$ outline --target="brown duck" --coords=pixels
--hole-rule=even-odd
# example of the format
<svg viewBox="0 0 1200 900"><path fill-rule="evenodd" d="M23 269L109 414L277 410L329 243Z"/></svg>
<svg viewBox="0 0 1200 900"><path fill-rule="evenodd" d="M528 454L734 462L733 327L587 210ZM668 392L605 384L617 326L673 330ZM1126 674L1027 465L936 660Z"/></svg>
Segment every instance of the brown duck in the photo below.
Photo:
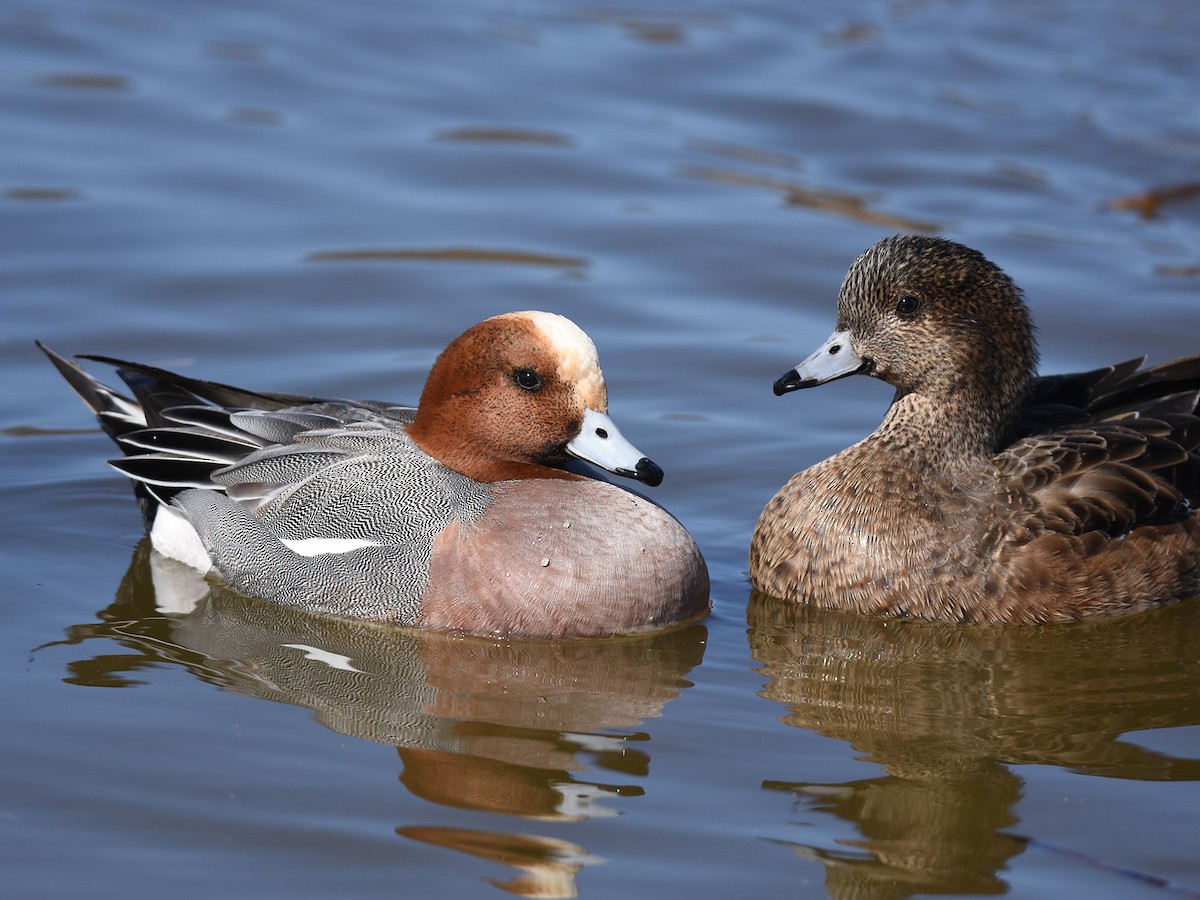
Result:
<svg viewBox="0 0 1200 900"><path fill-rule="evenodd" d="M1048 622L1130 611L1200 593L1200 416L1200 354L1141 369L1141 358L1083 373L1037 377L1034 332L1020 291L1009 277L977 251L943 239L902 235L883 239L853 262L839 295L836 331L817 351L774 383L777 395L861 372L882 379L897 389L881 427L864 440L791 478L767 505L757 523L750 549L750 577L757 589L784 600L875 614L961 622Z"/></svg>

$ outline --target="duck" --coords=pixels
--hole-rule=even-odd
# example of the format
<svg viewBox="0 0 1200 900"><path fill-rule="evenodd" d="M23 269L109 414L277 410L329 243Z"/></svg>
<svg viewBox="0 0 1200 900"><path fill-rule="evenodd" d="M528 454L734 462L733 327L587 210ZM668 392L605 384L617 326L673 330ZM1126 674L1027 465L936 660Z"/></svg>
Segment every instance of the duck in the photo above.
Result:
<svg viewBox="0 0 1200 900"><path fill-rule="evenodd" d="M597 638L647 632L701 619L709 609L709 572L695 541L677 519L643 496L581 471L576 459L651 487L661 484L664 471L627 441L609 415L607 389L593 341L572 320L552 312L524 311L494 316L467 329L438 354L415 406L247 390L105 356L76 357L113 366L131 393L111 389L74 362L37 343L124 453L109 464L132 481L153 550L250 597L320 615L451 632L546 639Z"/></svg>
<svg viewBox="0 0 1200 900"><path fill-rule="evenodd" d="M941 237L895 234L876 243L853 261L838 296L835 332L809 356L774 382L777 396L859 374L883 380L896 389L883 421L866 439L794 475L767 503L753 528L748 572L754 589L779 601L899 618L986 624L1062 622L1138 610L1200 593L1200 417L1200 354L1146 367L1144 357L1078 373L1037 376L1038 354L1028 306L1014 281L982 253Z"/></svg>

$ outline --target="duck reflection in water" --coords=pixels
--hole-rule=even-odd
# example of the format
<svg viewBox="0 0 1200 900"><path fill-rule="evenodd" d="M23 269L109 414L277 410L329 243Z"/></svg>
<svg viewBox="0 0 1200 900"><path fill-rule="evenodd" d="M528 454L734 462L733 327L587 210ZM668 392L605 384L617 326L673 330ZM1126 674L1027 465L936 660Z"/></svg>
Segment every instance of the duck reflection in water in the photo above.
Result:
<svg viewBox="0 0 1200 900"><path fill-rule="evenodd" d="M129 685L127 673L163 662L179 663L204 680L233 692L310 708L319 722L339 733L395 746L403 763L402 783L413 795L446 806L506 814L530 820L568 821L615 814L603 802L604 797L639 795L650 761L642 720L656 716L687 685L686 674L701 661L707 633L702 624L625 639L597 641L502 641L424 632L316 616L251 599L195 578L187 569L153 552L143 539L114 601L95 622L72 627L65 643L80 644L90 638L117 640L129 652L82 658L70 664L70 682L95 686ZM536 834L482 831L407 823L396 828L399 836L512 866L519 872L508 880L490 879L495 886L523 896L575 897L577 871L602 860L571 841ZM174 605L190 594L182 612L166 612L155 606L170 594Z"/></svg>
<svg viewBox="0 0 1200 900"><path fill-rule="evenodd" d="M830 815L853 826L859 837L849 841L806 837L787 842L801 858L819 860L826 869L826 890L834 898L896 898L930 894L1001 894L1009 890L999 872L1031 842L1021 831L1017 806L1024 785L1013 765L1055 765L1084 775L1153 781L1200 780L1200 760L1170 757L1120 739L1129 732L1200 724L1200 666L1180 666L1200 626L1200 602L1179 604L1120 619L1023 629L883 620L786 604L754 592L748 608L750 647L766 680L761 695L784 705L783 723L847 742L885 773L878 777L836 784L767 777L763 789L790 793L809 824Z"/></svg>

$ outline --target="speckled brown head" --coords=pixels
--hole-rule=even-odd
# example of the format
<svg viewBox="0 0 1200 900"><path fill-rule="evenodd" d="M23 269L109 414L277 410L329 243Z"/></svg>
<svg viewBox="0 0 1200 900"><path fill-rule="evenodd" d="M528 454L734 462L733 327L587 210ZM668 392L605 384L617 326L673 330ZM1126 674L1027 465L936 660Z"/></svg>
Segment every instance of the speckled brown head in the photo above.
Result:
<svg viewBox="0 0 1200 900"><path fill-rule="evenodd" d="M1021 407L1036 373L1037 356L1033 330L1020 290L1004 272L975 250L947 240L925 236L897 235L880 241L854 260L839 293L836 332L812 356L778 380L775 387L778 394L861 372L895 385L898 398L918 393L944 409L947 416L969 417L983 450L996 445Z"/></svg>
<svg viewBox="0 0 1200 900"><path fill-rule="evenodd" d="M438 357L428 378L409 434L423 450L462 474L486 482L525 478L576 478L560 468L569 456L577 456L613 472L656 485L662 480L662 470L628 443L607 415L607 391L593 341L569 319L551 313L528 311L500 315L473 326L453 341Z"/></svg>

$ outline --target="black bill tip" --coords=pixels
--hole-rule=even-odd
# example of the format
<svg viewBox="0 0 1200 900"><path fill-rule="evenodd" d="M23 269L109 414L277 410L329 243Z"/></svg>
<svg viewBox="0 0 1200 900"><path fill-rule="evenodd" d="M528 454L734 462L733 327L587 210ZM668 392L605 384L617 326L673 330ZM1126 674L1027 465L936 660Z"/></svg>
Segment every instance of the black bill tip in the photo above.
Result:
<svg viewBox="0 0 1200 900"><path fill-rule="evenodd" d="M795 369L791 369L775 381L773 387L774 394L777 396L806 387L813 383L811 380L803 379Z"/></svg>
<svg viewBox="0 0 1200 900"><path fill-rule="evenodd" d="M652 487L656 487L662 483L664 476L663 469L646 457L642 457L638 462L636 466L636 471L631 475L639 481Z"/></svg>

